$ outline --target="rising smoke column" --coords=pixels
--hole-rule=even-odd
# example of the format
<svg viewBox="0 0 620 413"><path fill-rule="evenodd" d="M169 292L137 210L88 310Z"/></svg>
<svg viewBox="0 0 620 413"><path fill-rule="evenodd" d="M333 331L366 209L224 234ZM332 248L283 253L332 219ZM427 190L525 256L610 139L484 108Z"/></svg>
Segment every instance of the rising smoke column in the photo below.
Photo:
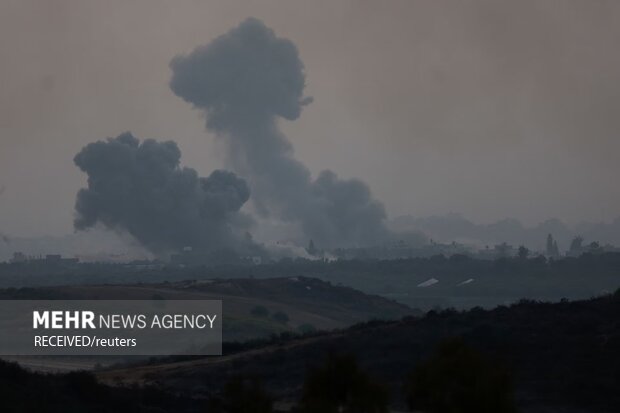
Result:
<svg viewBox="0 0 620 413"><path fill-rule="evenodd" d="M75 164L88 175L88 187L78 191L75 207L76 215L73 226L80 231L100 223L108 228L128 232L149 250L157 254L180 250L186 246L204 249L235 248L248 247L249 240L241 241L250 221L238 211L249 198L249 190L244 180L229 171L215 170L208 178L200 177L194 169L179 167L181 152L173 141L159 142L149 139L141 142L129 133L124 133L115 138L88 144L74 158Z"/></svg>
<svg viewBox="0 0 620 413"><path fill-rule="evenodd" d="M170 64L173 73L170 85L173 92L186 101L207 113L207 128L226 140L230 165L251 183L253 201L259 212L274 214L282 220L299 224L304 234L324 246L351 245L365 245L375 243L387 234L384 224L385 214L383 205L373 198L367 185L359 180L341 180L332 171L322 171L315 181L306 167L294 158L292 145L280 131L277 124L278 117L293 121L299 117L303 106L310 103L312 99L304 96L305 79L304 68L295 45L287 39L279 38L259 20L250 18L226 34L184 56L176 56Z"/></svg>

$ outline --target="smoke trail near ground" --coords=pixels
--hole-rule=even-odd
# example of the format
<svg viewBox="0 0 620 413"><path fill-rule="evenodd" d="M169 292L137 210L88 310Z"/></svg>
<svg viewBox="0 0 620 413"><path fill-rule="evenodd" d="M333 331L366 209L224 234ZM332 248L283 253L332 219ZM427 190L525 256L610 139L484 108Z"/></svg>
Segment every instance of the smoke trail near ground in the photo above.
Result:
<svg viewBox="0 0 620 413"><path fill-rule="evenodd" d="M128 232L147 248L157 254L175 251L187 246L204 249L234 248L238 251L252 246L251 241L244 239L244 233L252 221L238 211L249 198L249 190L245 181L229 171L216 170L208 177L199 177L194 169L179 167L181 153L174 141L160 142L148 139L141 142L128 132L118 136L86 145L74 158L75 164L88 175L88 187L78 191L75 207L76 215L74 223L75 229L82 230L92 227L99 223L108 228Z"/></svg>
<svg viewBox="0 0 620 413"><path fill-rule="evenodd" d="M384 223L385 213L383 205L373 198L367 185L359 180L342 180L329 170L321 172L314 181L309 171L303 164L294 158L292 145L279 129L277 123L278 118L293 120L299 117L303 106L309 104L313 99L304 96L305 79L304 68L296 47L291 41L278 37L258 19L250 18L226 34L184 56L175 56L170 65L173 73L170 85L173 92L186 101L205 111L207 116L207 128L224 138L227 144L230 166L251 182L252 199L259 212L274 215L280 219L298 224L305 235L324 246L375 244L387 234Z"/></svg>

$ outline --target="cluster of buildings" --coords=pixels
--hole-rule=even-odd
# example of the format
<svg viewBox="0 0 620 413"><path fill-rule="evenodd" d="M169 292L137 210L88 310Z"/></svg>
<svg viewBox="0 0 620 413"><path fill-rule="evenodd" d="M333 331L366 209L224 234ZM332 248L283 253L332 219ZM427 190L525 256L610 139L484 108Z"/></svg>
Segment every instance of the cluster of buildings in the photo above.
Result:
<svg viewBox="0 0 620 413"><path fill-rule="evenodd" d="M264 257L260 255L240 255L231 250L217 250L211 251L197 250L190 247L186 247L180 253L170 255L170 264L174 266L183 267L192 267L208 265L246 264L247 265L259 265L264 262Z"/></svg>
<svg viewBox="0 0 620 413"><path fill-rule="evenodd" d="M28 256L21 252L15 252L9 262L13 264L20 264L39 265L54 266L58 267L63 266L76 266L80 261L76 258L67 258L63 257L59 254L50 254L34 256Z"/></svg>
<svg viewBox="0 0 620 413"><path fill-rule="evenodd" d="M328 261L337 260L368 259L385 260L415 258L426 258L441 255L445 257L466 256L479 259L492 260L503 258L544 256L548 258L577 257L586 253L595 254L609 252L620 252L620 248L610 245L600 245L596 242L585 244L580 236L575 238L564 255L560 253L550 234L547 241L547 250L543 252L531 251L524 247L503 243L481 248L457 242L443 243L432 241L422 245L409 243L403 240L394 241L381 245L369 247L353 247L324 250L319 248L311 241L305 251L307 255L316 259ZM271 261L268 255L240 255L231 250L206 251L193 249L188 247L171 256L167 264L157 260L133 260L128 263L116 263L137 270L160 269L167 265L178 267L190 267L234 264L239 265L258 265ZM67 258L57 254L29 256L21 252L15 252L8 263L32 268L63 269L75 269L80 263L79 258Z"/></svg>

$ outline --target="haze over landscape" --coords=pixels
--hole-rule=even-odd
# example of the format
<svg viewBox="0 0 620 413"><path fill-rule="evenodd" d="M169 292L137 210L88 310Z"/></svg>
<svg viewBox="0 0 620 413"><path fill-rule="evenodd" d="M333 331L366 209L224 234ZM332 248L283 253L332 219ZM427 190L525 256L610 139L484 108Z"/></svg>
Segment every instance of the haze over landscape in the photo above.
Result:
<svg viewBox="0 0 620 413"><path fill-rule="evenodd" d="M0 3L0 406L1 412L393 413L397 412L450 413L615 413L620 411L620 192L618 188L620 141L620 3L614 1L404 0L375 1L187 0L81 1L7 0Z"/></svg>
<svg viewBox="0 0 620 413"><path fill-rule="evenodd" d="M85 178L71 160L86 144L129 131L139 138L174 139L183 155L180 165L194 168L200 176L209 176L214 170L231 167L230 147L215 128L205 128L204 119L174 94L193 101L168 86L176 66L169 61L211 41L253 15L294 45L305 68L305 96L312 96L315 102L305 101L301 113L275 120L294 151L294 160L311 174L307 186L321 182L321 170L330 169L346 180L357 177L365 182L390 219L403 215L422 217L458 212L474 222L485 225L510 216L531 227L553 217L573 226L582 221L612 223L620 210L620 197L616 187L619 119L615 114L619 92L620 58L613 51L620 35L620 7L611 2L507 2L479 1L467 6L444 2L391 2L389 8L370 2L326 2L321 6L264 1L239 9L237 2L189 3L148 2L148 13L141 2L55 2L53 6L27 1L7 1L0 5L3 93L0 99L0 231L11 237L71 234L75 197ZM260 240L276 240L289 230L278 221L291 222L291 212L279 211L280 217L252 230ZM240 169L238 161L234 170L255 185L261 185L256 175ZM253 203L246 203L242 210L269 221ZM318 230L317 219L305 215L300 224ZM356 243L348 231L342 240Z"/></svg>

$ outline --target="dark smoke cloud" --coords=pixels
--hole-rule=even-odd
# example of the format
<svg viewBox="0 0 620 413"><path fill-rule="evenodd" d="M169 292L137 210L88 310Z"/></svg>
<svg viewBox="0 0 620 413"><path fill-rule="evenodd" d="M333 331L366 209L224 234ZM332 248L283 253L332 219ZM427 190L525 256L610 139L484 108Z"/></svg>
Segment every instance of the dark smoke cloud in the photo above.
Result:
<svg viewBox="0 0 620 413"><path fill-rule="evenodd" d="M88 175L88 187L78 191L75 207L76 213L74 224L76 229L83 230L100 223L109 228L128 232L147 248L157 254L176 251L186 246L204 249L237 248L249 243L242 235L251 221L238 211L249 198L249 190L245 181L229 171L216 170L208 178L200 177L194 169L179 167L181 152L173 141L161 142L148 139L141 142L128 132L118 136L86 145L74 158L75 164Z"/></svg>
<svg viewBox="0 0 620 413"><path fill-rule="evenodd" d="M289 120L298 118L304 105L309 104L312 99L304 96L305 79L304 68L296 47L291 41L278 37L258 19L250 18L226 34L184 56L176 56L170 63L173 74L170 85L173 92L196 107L207 112L207 128L224 138L228 146L229 160L235 170L249 179L252 189L252 198L260 213L272 213L281 219L299 224L305 235L324 246L373 244L386 235L384 223L385 213L383 205L372 197L366 184L358 180L341 180L332 171L323 171L315 181L306 167L294 158L292 144L279 130L277 123L279 117Z"/></svg>

